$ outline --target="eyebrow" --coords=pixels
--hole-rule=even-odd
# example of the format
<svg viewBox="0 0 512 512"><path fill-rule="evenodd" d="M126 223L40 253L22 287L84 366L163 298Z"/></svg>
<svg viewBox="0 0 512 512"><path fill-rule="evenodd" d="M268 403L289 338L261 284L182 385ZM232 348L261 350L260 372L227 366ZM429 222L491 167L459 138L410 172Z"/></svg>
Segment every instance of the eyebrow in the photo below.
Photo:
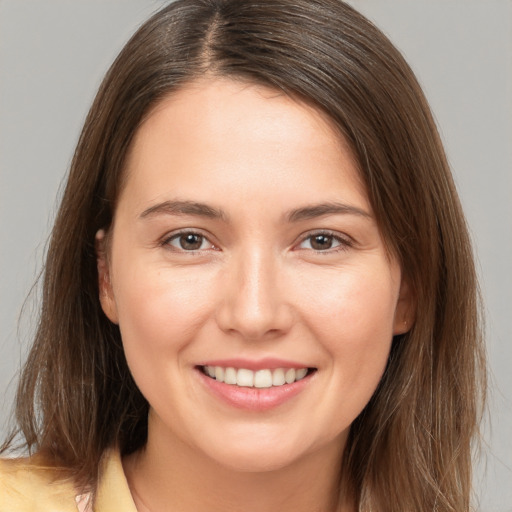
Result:
<svg viewBox="0 0 512 512"><path fill-rule="evenodd" d="M227 222L229 219L228 215L221 209L216 208L207 204L193 201L174 200L172 201L164 201L148 208L140 214L139 218L145 218L163 214L172 215L188 215L204 217L212 219L219 219ZM318 204L310 205L287 211L284 216L285 220L290 223L298 222L328 215L346 214L359 216L366 218L371 218L370 214L364 210L355 206L337 202L328 202Z"/></svg>
<svg viewBox="0 0 512 512"><path fill-rule="evenodd" d="M178 215L189 215L198 216L215 219L227 220L227 216L224 211L203 203L188 201L176 200L174 201L164 201L148 208L140 214L140 218L145 218L161 214Z"/></svg>
<svg viewBox="0 0 512 512"><path fill-rule="evenodd" d="M355 206L337 202L327 202L324 203L303 207L289 211L285 216L288 221L292 223L328 215L347 214L359 216L371 219L371 214L360 208Z"/></svg>

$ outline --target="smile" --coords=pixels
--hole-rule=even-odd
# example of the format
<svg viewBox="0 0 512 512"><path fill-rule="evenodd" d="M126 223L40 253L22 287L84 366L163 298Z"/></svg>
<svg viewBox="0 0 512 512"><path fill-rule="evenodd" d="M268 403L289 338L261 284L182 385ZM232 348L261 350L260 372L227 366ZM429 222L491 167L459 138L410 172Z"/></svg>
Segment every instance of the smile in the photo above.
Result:
<svg viewBox="0 0 512 512"><path fill-rule="evenodd" d="M205 366L200 367L203 373L209 377L219 382L226 384L240 387L257 388L265 388L278 387L296 382L302 380L311 370L307 368L283 368L252 370L244 368L225 367L217 366Z"/></svg>

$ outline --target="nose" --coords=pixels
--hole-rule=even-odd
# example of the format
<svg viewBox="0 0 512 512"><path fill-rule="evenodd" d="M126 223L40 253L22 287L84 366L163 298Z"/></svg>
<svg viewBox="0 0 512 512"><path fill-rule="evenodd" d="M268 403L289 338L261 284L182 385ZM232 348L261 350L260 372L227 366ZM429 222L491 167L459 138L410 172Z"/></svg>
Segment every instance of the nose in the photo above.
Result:
<svg viewBox="0 0 512 512"><path fill-rule="evenodd" d="M246 340L260 340L277 338L289 331L293 324L293 309L290 303L286 301L282 274L275 257L252 250L240 255L232 261L229 267L223 275L220 294L221 298L217 312L217 323L221 330L231 334L235 333Z"/></svg>

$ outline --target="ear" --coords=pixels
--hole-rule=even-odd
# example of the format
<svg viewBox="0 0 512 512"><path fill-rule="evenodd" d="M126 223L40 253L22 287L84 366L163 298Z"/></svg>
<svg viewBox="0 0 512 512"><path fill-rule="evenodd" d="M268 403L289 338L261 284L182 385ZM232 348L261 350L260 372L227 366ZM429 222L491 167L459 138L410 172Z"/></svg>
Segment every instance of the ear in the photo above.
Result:
<svg viewBox="0 0 512 512"><path fill-rule="evenodd" d="M414 294L408 282L408 280L403 277L402 278L398 299L395 311L393 335L405 334L411 329L415 321L416 309L416 303Z"/></svg>
<svg viewBox="0 0 512 512"><path fill-rule="evenodd" d="M102 229L97 232L95 238L95 246L97 262L99 297L101 306L105 314L113 323L118 324L118 314L111 281L109 264L107 255L106 240L106 232Z"/></svg>

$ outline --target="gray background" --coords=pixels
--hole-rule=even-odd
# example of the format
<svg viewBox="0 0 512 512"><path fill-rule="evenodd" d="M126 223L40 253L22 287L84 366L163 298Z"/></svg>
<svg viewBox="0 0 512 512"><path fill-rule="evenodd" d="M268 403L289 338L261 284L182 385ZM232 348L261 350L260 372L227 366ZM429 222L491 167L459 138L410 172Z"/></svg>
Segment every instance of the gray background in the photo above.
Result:
<svg viewBox="0 0 512 512"><path fill-rule="evenodd" d="M491 371L490 422L486 422L484 451L475 480L481 511L512 512L512 94L512 0L350 0L352 4L376 22L405 54L423 85L438 121L475 242L487 315L488 349ZM150 0L0 0L0 434L4 433L17 373L34 327L37 292L27 302L26 313L18 324L20 309L42 264L45 243L55 211L59 186L68 167L81 125L102 76L122 45L141 22L165 2Z"/></svg>

